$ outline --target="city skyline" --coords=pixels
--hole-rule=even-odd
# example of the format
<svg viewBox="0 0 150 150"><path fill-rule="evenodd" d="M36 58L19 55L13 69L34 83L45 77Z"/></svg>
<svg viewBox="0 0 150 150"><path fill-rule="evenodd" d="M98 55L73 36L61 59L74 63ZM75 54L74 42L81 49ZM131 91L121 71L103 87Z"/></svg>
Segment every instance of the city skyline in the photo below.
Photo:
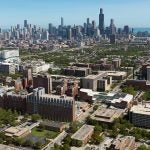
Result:
<svg viewBox="0 0 150 150"><path fill-rule="evenodd" d="M69 0L63 0L63 2L60 0L51 1L45 0L44 2L41 0L32 1L28 0L6 0L2 2L1 3L1 7L2 5L0 16L1 24L0 22L0 27L5 28L7 28L13 25L19 24L23 25L23 20L27 19L29 23L34 24L45 27L47 27L49 22L57 26L60 24L60 18L63 17L64 19L64 25L70 25L68 24L75 25L73 24L80 25L78 24L83 25L84 22L86 22L86 18L90 18L90 21L95 20L98 27L98 22L99 8L103 8L105 16L105 26L108 26L110 24L110 20L112 17L115 21L116 26L121 27L127 24L132 27L149 27L150 25L150 21L146 17L150 14L149 9L148 5L149 7L150 2L147 0L144 3L140 0L133 0L131 1L127 0L125 1L113 0L110 2L102 0L95 0L94 2L89 0L81 0L83 1L78 0L74 0L70 2ZM77 15L71 16L75 13ZM141 20L142 17L142 22Z"/></svg>

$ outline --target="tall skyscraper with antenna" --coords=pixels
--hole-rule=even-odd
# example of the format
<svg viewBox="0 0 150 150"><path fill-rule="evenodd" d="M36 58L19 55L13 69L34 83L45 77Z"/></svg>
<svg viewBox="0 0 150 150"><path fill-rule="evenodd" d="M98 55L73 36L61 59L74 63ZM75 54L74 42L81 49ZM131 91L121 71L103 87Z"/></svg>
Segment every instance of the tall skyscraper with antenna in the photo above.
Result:
<svg viewBox="0 0 150 150"><path fill-rule="evenodd" d="M101 7L99 17L99 25L100 33L103 34L104 34L104 18L103 9Z"/></svg>

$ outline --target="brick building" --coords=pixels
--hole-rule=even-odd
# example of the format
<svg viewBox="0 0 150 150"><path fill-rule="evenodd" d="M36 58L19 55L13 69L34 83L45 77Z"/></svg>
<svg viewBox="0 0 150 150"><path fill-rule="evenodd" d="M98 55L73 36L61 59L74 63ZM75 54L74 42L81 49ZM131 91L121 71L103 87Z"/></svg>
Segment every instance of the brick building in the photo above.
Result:
<svg viewBox="0 0 150 150"><path fill-rule="evenodd" d="M69 68L64 68L62 69L62 73L67 76L83 77L85 77L89 75L90 73L91 75L91 68L86 68L72 67L67 67Z"/></svg>
<svg viewBox="0 0 150 150"><path fill-rule="evenodd" d="M52 90L52 80L51 76L47 75L35 75L37 76L33 76L33 87L34 89L40 87L41 87L45 88L45 92L46 94L50 94Z"/></svg>
<svg viewBox="0 0 150 150"><path fill-rule="evenodd" d="M7 93L2 96L0 96L0 107L6 109L17 110L17 111L25 113L26 111L26 95L22 95L24 94L20 95L14 94L12 92L8 92L10 93Z"/></svg>
<svg viewBox="0 0 150 150"><path fill-rule="evenodd" d="M74 101L72 97L68 97L52 95L45 94L45 89L43 88L38 88L33 90L33 93L29 94L27 97L27 112L30 114L37 113L44 117L45 118L52 120L59 121L74 121L75 119L75 105Z"/></svg>

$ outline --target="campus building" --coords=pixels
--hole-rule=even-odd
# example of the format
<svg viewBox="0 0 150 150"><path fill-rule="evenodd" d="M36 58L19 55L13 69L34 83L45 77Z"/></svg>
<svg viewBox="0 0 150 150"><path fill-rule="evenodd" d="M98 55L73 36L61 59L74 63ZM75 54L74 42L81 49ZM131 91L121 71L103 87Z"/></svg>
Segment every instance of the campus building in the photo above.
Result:
<svg viewBox="0 0 150 150"><path fill-rule="evenodd" d="M91 102L95 103L96 102L102 102L108 105L114 106L114 107L122 109L130 108L132 105L133 99L133 95L124 93L112 92L107 93L105 92L95 92L89 89L80 89L79 96L80 94L80 98L82 101L86 101L91 103Z"/></svg>
<svg viewBox="0 0 150 150"><path fill-rule="evenodd" d="M34 76L33 77L33 87L34 89L40 87L44 87L45 88L45 92L46 94L50 94L52 90L52 79L50 75L36 75Z"/></svg>
<svg viewBox="0 0 150 150"><path fill-rule="evenodd" d="M90 89L94 91L105 91L110 90L110 88L112 84L112 77L109 77L106 72L101 72L100 74L96 75L90 75L86 77L82 78L81 79L80 83L81 83L80 87L86 89Z"/></svg>
<svg viewBox="0 0 150 150"><path fill-rule="evenodd" d="M84 146L89 140L94 132L94 126L88 125L84 124L86 125L84 125L75 133L70 137L73 139L79 141L81 141Z"/></svg>
<svg viewBox="0 0 150 150"><path fill-rule="evenodd" d="M134 105L131 109L129 115L130 120L133 125L139 127L148 128L149 130L150 126L150 103L144 103L142 104Z"/></svg>
<svg viewBox="0 0 150 150"><path fill-rule="evenodd" d="M34 88L33 93L32 93L27 96L27 113L31 114L35 114L37 113L46 118L50 120L61 121L74 121L75 119L75 106L74 99L71 97L62 96L52 95L45 94L45 89L40 87L35 89Z"/></svg>
<svg viewBox="0 0 150 150"><path fill-rule="evenodd" d="M123 115L123 111L119 109L112 109L104 108L100 108L96 110L90 117L91 119L97 121L101 123L112 124L116 118L122 117Z"/></svg>
<svg viewBox="0 0 150 150"><path fill-rule="evenodd" d="M27 98L26 94L28 93L24 93L16 94L12 92L6 92L8 93L1 94L0 99L0 107L6 109L16 110L20 112L25 113L26 111L26 96Z"/></svg>

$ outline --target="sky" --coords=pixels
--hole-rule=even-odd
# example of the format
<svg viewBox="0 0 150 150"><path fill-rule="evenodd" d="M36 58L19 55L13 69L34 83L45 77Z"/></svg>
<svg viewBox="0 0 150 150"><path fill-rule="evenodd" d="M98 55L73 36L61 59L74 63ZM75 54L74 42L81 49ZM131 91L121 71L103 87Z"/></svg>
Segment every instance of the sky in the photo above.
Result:
<svg viewBox="0 0 150 150"><path fill-rule="evenodd" d="M77 25L81 25L86 22L86 18L90 17L90 21L95 20L98 26L98 22L99 8L103 8L105 16L105 24L106 26L110 24L110 19L113 18L117 27L121 27L128 24L131 27L150 27L150 0L1 0L0 7L0 27L4 28L12 26L19 24L23 25L23 20L27 19L28 23L35 24L40 26L47 27L49 22L55 25L60 25L60 18L63 17L65 25L71 24L72 25L76 24Z"/></svg>

